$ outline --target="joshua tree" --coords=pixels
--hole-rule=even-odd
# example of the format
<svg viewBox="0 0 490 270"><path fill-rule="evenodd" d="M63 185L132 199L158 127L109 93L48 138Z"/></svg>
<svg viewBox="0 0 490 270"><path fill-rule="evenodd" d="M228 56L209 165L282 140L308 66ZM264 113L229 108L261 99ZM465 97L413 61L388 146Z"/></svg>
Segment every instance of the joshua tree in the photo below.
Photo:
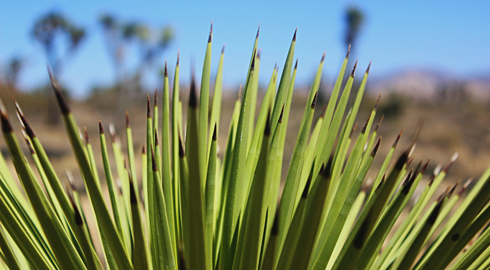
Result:
<svg viewBox="0 0 490 270"><path fill-rule="evenodd" d="M172 40L174 35L172 27L165 26L154 32L148 25L140 22L134 21L128 23L120 21L114 16L110 14L104 14L100 17L99 22L103 30L108 51L115 67L116 79L116 83L119 85L122 79L126 77L125 64L126 50L132 43L137 43L140 54L140 60L131 77L134 81L138 83L145 70L152 67L168 46ZM118 91L121 90L118 86Z"/></svg>
<svg viewBox="0 0 490 270"><path fill-rule="evenodd" d="M356 7L349 7L346 11L344 19L345 19L345 46L347 47L351 46L350 53L354 53L356 47L356 43L364 21L364 15L360 9ZM350 58L355 59L355 56ZM351 65L349 69L353 68Z"/></svg>
<svg viewBox="0 0 490 270"><path fill-rule="evenodd" d="M9 60L7 69L6 74L6 81L9 86L10 87L14 89L16 88L19 75L24 66L24 61L21 57L15 56L17 57L14 57Z"/></svg>
<svg viewBox="0 0 490 270"><path fill-rule="evenodd" d="M64 60L69 56L76 52L80 46L81 43L86 36L86 32L84 28L75 25L62 14L55 11L52 11L39 18L34 24L31 34L34 38L37 41L41 44L46 54L48 61L52 68L55 74L59 75ZM59 51L56 47L56 40L59 38L64 38L67 43L67 48L65 52Z"/></svg>
<svg viewBox="0 0 490 270"><path fill-rule="evenodd" d="M346 28L346 33L345 40L347 47L348 45L352 45L355 43L359 33L362 25L364 21L364 16L362 12L362 11L355 7L351 7L347 9L345 16Z"/></svg>
<svg viewBox="0 0 490 270"><path fill-rule="evenodd" d="M41 44L45 52L49 64L54 74L59 76L62 69L63 63L70 56L74 54L79 48L83 40L86 36L86 32L84 28L76 26L66 17L62 14L56 11L52 11L40 17L34 24L31 34L35 40ZM53 98L49 98L47 103L48 105L48 123L53 124L57 124L60 122L60 118L55 108L55 102ZM56 47L58 39L64 39L67 44L65 52L60 50Z"/></svg>

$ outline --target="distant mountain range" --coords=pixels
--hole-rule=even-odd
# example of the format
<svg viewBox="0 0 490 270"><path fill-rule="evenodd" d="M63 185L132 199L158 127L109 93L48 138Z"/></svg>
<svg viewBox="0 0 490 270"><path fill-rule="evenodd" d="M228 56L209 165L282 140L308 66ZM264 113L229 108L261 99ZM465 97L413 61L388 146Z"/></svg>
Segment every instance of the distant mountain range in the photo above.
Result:
<svg viewBox="0 0 490 270"><path fill-rule="evenodd" d="M408 70L391 75L370 79L369 88L372 91L387 93L392 92L402 92L409 96L422 99L438 97L445 93L451 93L459 91L474 98L481 99L490 99L490 74L485 76L477 76L469 78L460 78L442 73L430 71L416 70Z"/></svg>

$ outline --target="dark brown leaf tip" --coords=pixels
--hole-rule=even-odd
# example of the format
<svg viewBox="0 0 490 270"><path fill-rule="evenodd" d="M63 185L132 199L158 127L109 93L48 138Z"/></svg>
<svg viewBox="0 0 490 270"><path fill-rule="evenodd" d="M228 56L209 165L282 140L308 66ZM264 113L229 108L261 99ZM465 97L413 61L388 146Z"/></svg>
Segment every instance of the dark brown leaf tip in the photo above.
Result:
<svg viewBox="0 0 490 270"><path fill-rule="evenodd" d="M147 118L151 118L151 114L150 99L149 94L147 94Z"/></svg>
<svg viewBox="0 0 490 270"><path fill-rule="evenodd" d="M413 169L412 169L405 180L402 186L403 187L401 192L406 195L407 195L410 190L411 187L414 179L416 178L412 177L412 173L415 177L415 174L413 174Z"/></svg>
<svg viewBox="0 0 490 270"><path fill-rule="evenodd" d="M293 41L296 41L297 32L297 28L296 27L293 37Z"/></svg>
<svg viewBox="0 0 490 270"><path fill-rule="evenodd" d="M358 124L359 123L355 123L351 130L349 137L349 139L351 139L353 135L353 134L357 128Z"/></svg>
<svg viewBox="0 0 490 270"><path fill-rule="evenodd" d="M32 138L36 137L33 131L28 123L25 118L20 106L15 99L13 99L17 112L18 117L20 120L22 125L25 130L26 134L32 139Z"/></svg>
<svg viewBox="0 0 490 270"><path fill-rule="evenodd" d="M214 126L212 138L213 141L217 141L217 125L215 122Z"/></svg>
<svg viewBox="0 0 490 270"><path fill-rule="evenodd" d="M130 201L131 205L136 205L137 203L137 198L136 193L134 188L134 184L130 174L128 170L129 183L130 189Z"/></svg>
<svg viewBox="0 0 490 270"><path fill-rule="evenodd" d="M252 72L253 71L255 67L256 56L257 52L255 49L253 53L251 66L250 68Z"/></svg>
<svg viewBox="0 0 490 270"><path fill-rule="evenodd" d="M154 101L154 107L157 107L158 105L158 91L156 87L155 86Z"/></svg>
<svg viewBox="0 0 490 270"><path fill-rule="evenodd" d="M259 38L260 28L260 23L259 23L257 32L256 37L257 40Z"/></svg>
<svg viewBox="0 0 490 270"><path fill-rule="evenodd" d="M191 78L190 92L189 101L189 107L192 108L197 108L198 106L197 95L196 84L195 80L194 71L192 71Z"/></svg>
<svg viewBox="0 0 490 270"><path fill-rule="evenodd" d="M283 118L284 110L285 105L283 104L280 116L279 117L278 123L282 123Z"/></svg>
<svg viewBox="0 0 490 270"><path fill-rule="evenodd" d="M299 61L298 57L295 63L294 70L297 70L298 64L298 59Z"/></svg>
<svg viewBox="0 0 490 270"><path fill-rule="evenodd" d="M35 153L35 152L34 148L33 148L31 143L29 139L25 133L23 131L22 133L23 135L28 148L31 155L34 155Z"/></svg>
<svg viewBox="0 0 490 270"><path fill-rule="evenodd" d="M378 140L377 144L376 144L371 153L371 155L373 158L376 154L378 150L381 140L382 137L381 136Z"/></svg>
<svg viewBox="0 0 490 270"><path fill-rule="evenodd" d="M83 219L77 206L73 203L72 204L74 210L75 216L74 215L75 223L76 225L81 226L84 224Z"/></svg>
<svg viewBox="0 0 490 270"><path fill-rule="evenodd" d="M99 132L100 134L104 134L103 125L102 127L101 121L99 118Z"/></svg>
<svg viewBox="0 0 490 270"><path fill-rule="evenodd" d="M382 96L382 93L379 94L381 95L379 95L376 103L374 109L374 111L377 111L381 96Z"/></svg>
<svg viewBox="0 0 490 270"><path fill-rule="evenodd" d="M455 153L451 158L450 160L446 165L443 170L446 174L447 173L457 159L459 155L458 153Z"/></svg>
<svg viewBox="0 0 490 270"><path fill-rule="evenodd" d="M316 105L318 92L316 92L313 98L313 100L310 106L312 109L315 109Z"/></svg>
<svg viewBox="0 0 490 270"><path fill-rule="evenodd" d="M372 61L370 61L368 66L366 70L366 74L369 74L371 65L372 63Z"/></svg>
<svg viewBox="0 0 490 270"><path fill-rule="evenodd" d="M158 167L156 161L155 155L154 152L153 147L151 147L152 163L152 169L154 172L158 171Z"/></svg>
<svg viewBox="0 0 490 270"><path fill-rule="evenodd" d="M307 180L306 184L302 193L302 197L303 199L307 199L309 192L310 187L312 179L311 174L310 175Z"/></svg>
<svg viewBox="0 0 490 270"><path fill-rule="evenodd" d="M83 220L77 205L73 197L73 188L70 183L67 183L66 187L69 199L74 211L74 218L76 225L80 226L83 225Z"/></svg>
<svg viewBox="0 0 490 270"><path fill-rule="evenodd" d="M374 132L378 132L380 126L384 118L384 115L382 115L374 131Z"/></svg>
<svg viewBox="0 0 490 270"><path fill-rule="evenodd" d="M324 106L321 116L320 117L320 118L324 118L326 113L327 107L327 105Z"/></svg>
<svg viewBox="0 0 490 270"><path fill-rule="evenodd" d="M361 132L363 134L365 134L367 127L368 124L371 116L370 114Z"/></svg>
<svg viewBox="0 0 490 270"><path fill-rule="evenodd" d="M128 111L126 111L126 128L129 128L130 127L130 123L129 118Z"/></svg>
<svg viewBox="0 0 490 270"><path fill-rule="evenodd" d="M320 63L323 63L325 59L326 52L324 52L321 59Z"/></svg>
<svg viewBox="0 0 490 270"><path fill-rule="evenodd" d="M180 66L179 65L180 59L180 50L178 50L177 54L176 67Z"/></svg>
<svg viewBox="0 0 490 270"><path fill-rule="evenodd" d="M460 182L459 180L450 190L448 193L447 197L450 198L459 184Z"/></svg>
<svg viewBox="0 0 490 270"><path fill-rule="evenodd" d="M394 142L392 147L395 148L396 148L401 136L403 132L403 128L397 137L395 141L396 142Z"/></svg>
<svg viewBox="0 0 490 270"><path fill-rule="evenodd" d="M226 43L225 45L224 43L221 51L221 54L224 54L225 50Z"/></svg>
<svg viewBox="0 0 490 270"><path fill-rule="evenodd" d="M168 76L167 61L168 60L165 60L164 69L164 77L167 78Z"/></svg>
<svg viewBox="0 0 490 270"><path fill-rule="evenodd" d="M180 135L180 132L179 135L179 156L180 158L184 158L185 157L185 153L182 139Z"/></svg>
<svg viewBox="0 0 490 270"><path fill-rule="evenodd" d="M356 60L356 61L353 68L350 76L353 77L355 76L355 72L357 67L358 60Z"/></svg>
<svg viewBox="0 0 490 270"><path fill-rule="evenodd" d="M351 48L351 44L349 44L348 49L348 51L346 55L346 58L349 58Z"/></svg>
<svg viewBox="0 0 490 270"><path fill-rule="evenodd" d="M430 160L429 158L423 167L420 173L422 176L424 174L430 161Z"/></svg>
<svg viewBox="0 0 490 270"><path fill-rule="evenodd" d="M154 133L154 142L156 146L159 146L158 133L158 132L155 128Z"/></svg>
<svg viewBox="0 0 490 270"><path fill-rule="evenodd" d="M48 67L48 71L52 87L55 92L55 95L59 105L61 111L63 115L66 115L70 113L70 110L64 97L62 94L61 88L50 67Z"/></svg>
<svg viewBox="0 0 490 270"><path fill-rule="evenodd" d="M84 127L85 142L87 144L91 143L89 142L89 138L88 134L87 129L88 128Z"/></svg>
<svg viewBox="0 0 490 270"><path fill-rule="evenodd" d="M210 32L209 31L208 43L211 43L212 41L213 27L213 21L211 21Z"/></svg>
<svg viewBox="0 0 490 270"><path fill-rule="evenodd" d="M267 115L266 123L264 131L264 136L270 136L271 132L271 129L270 108L269 109Z"/></svg>
<svg viewBox="0 0 490 270"><path fill-rule="evenodd" d="M142 154L146 154L146 147L144 144L142 147L142 151L141 152Z"/></svg>

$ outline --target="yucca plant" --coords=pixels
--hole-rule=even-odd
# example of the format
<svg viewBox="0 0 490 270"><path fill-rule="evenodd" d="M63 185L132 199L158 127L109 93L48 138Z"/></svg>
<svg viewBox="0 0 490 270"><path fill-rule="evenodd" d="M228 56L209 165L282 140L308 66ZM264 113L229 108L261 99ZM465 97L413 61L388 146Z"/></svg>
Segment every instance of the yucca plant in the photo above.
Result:
<svg viewBox="0 0 490 270"><path fill-rule="evenodd" d="M328 103L320 118L313 123L324 58L323 56L309 93L282 192L280 188L287 122L289 118L297 68L293 63L296 36L295 32L281 75L275 67L257 117L256 113L260 59L257 32L242 97L236 101L224 151L218 156L217 144L222 100L223 49L218 67L212 103L210 97L211 31L207 45L199 97L194 75L191 79L187 119L183 119L179 85L179 61L175 68L172 95L166 65L162 101L152 107L148 96L146 144L140 155L135 152L128 114L126 132L127 154L123 150L115 132L111 127L113 156L108 153L103 125L100 121L100 142L103 164L97 164L88 137L84 143L73 114L63 97L58 82L50 72L50 78L95 217L100 239L92 239L78 193L58 178L39 139L30 126L19 105L15 104L31 157L25 158L5 110L1 107L1 120L3 135L23 190L19 189L4 160L0 154L0 252L4 269L221 269L445 269L488 269L490 262L490 233L486 228L490 213L487 202L490 198L490 168L485 172L466 196L461 197L468 184L457 190L457 185L440 194L435 194L456 158L435 169L419 198L408 211L404 211L425 173L429 161L412 166L412 156L419 127L412 141L397 159L392 158L401 134L397 137L372 183L364 181L379 147L378 130L382 117L374 130L377 104L372 110L360 134L354 138L355 123L369 73L367 68L352 105L347 111L355 74L357 62L341 91L349 55L345 57ZM110 202L103 199L100 180L97 170L100 166L104 168ZM100 258L94 248L94 241L102 242L103 254ZM112 173L109 161L112 157L118 169ZM387 237L398 219L401 223L393 234ZM141 175L135 170L138 160L142 165ZM115 183L116 176L120 181L120 189Z"/></svg>

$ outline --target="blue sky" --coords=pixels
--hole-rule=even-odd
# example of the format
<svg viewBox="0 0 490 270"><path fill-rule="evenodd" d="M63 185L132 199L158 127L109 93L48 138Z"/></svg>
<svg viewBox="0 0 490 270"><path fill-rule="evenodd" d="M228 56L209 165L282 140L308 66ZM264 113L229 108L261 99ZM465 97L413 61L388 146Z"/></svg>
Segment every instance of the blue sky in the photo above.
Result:
<svg viewBox="0 0 490 270"><path fill-rule="evenodd" d="M360 68L364 70L372 59L373 63L371 73L374 78L410 69L436 70L458 77L490 74L490 15L490 1L312 1L308 3L297 1L272 2L268 1L198 1L194 2L178 1L120 1L110 0L88 1L59 1L54 0L34 1L16 1L0 0L0 65L4 65L12 56L19 55L27 58L27 66L20 79L20 87L30 89L47 82L46 61L42 48L28 35L33 23L41 15L51 10L57 10L67 15L71 20L87 29L88 36L80 49L67 64L61 75L60 81L74 91L77 96L83 96L92 86L112 84L114 77L113 67L107 53L102 32L97 23L97 18L101 13L109 11L123 20L138 20L156 27L169 24L175 28L176 38L161 60L168 59L171 68L175 64L177 49L181 54L181 81L185 83L189 79L191 59L199 71L202 66L210 22L214 20L214 32L212 66L213 74L216 70L222 45L226 43L224 78L225 86L236 87L244 81L257 26L261 24L259 46L262 50L261 73L260 81L266 84L276 61L282 68L294 30L298 27L298 35L295 57L299 58L297 83L309 85L322 54L326 52L324 75L331 79L339 68L346 51L343 41L344 23L343 18L345 9L353 4L364 11L366 20L354 52L354 57L359 59ZM161 87L160 80L150 78L145 81L146 86ZM135 63L135 54L129 58L129 66Z"/></svg>

